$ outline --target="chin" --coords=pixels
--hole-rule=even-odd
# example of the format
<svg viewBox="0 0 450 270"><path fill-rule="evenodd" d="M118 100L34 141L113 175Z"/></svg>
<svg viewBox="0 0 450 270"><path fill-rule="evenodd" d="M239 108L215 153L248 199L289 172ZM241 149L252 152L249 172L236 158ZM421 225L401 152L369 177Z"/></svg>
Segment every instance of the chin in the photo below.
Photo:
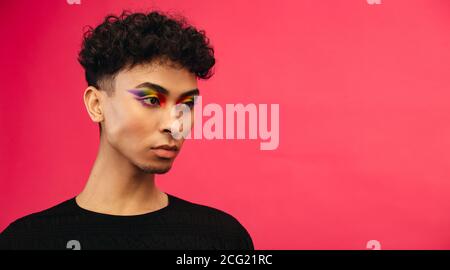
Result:
<svg viewBox="0 0 450 270"><path fill-rule="evenodd" d="M146 173L153 174L164 174L171 170L172 164L172 162L168 162L167 164L146 164L138 167L140 170Z"/></svg>
<svg viewBox="0 0 450 270"><path fill-rule="evenodd" d="M170 169L171 168L143 168L143 170L145 173L152 174L163 174L167 173Z"/></svg>

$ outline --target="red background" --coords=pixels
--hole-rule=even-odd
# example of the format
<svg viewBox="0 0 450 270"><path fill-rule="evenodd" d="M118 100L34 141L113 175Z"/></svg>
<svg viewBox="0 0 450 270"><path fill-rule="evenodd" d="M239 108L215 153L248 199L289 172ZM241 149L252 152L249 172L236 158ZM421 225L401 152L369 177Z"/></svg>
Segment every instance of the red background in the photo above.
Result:
<svg viewBox="0 0 450 270"><path fill-rule="evenodd" d="M82 101L82 93L86 86L82 70L76 59L84 25L97 25L107 13L118 13L123 9L142 11L154 8L184 14L191 23L206 31L216 49L217 63L216 74L211 80L200 83L204 103L280 103L280 145L276 151L260 151L258 140L191 140L187 142L172 171L158 178L158 183L165 191L189 200L222 209L237 217L251 234L257 249L365 249L368 240L379 240L382 249L450 249L450 169L448 165L450 158L450 0L383 0L381 5L369 5L366 0L318 1L105 1L81 0L81 5L68 5L65 0L49 1L1 1L1 30L0 167L0 230L20 216L47 208L77 194L83 187L95 158L98 144L98 127L89 120Z"/></svg>

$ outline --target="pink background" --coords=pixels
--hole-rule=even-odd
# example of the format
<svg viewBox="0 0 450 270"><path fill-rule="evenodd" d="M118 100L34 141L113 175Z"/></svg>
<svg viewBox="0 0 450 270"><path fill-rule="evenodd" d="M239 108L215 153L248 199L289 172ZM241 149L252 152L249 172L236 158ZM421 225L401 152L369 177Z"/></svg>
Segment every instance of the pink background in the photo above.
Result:
<svg viewBox="0 0 450 270"><path fill-rule="evenodd" d="M82 102L82 93L86 86L82 70L76 59L84 25L96 25L108 13L118 13L124 8L141 11L153 8L184 14L193 24L206 31L216 49L217 62L216 75L209 81L200 83L204 103L280 103L280 145L276 151L260 151L258 140L191 140L187 142L172 171L158 178L158 183L167 193L224 210L238 218L251 234L257 249L366 249L367 240L379 240L382 249L450 249L450 75L450 0L383 0L381 5L369 5L366 0L278 1L105 1L81 0L81 5L68 5L65 0L45 1L1 1L1 33L0 164L0 230L21 216L44 209L76 195L83 187L97 152L98 128L89 119Z"/></svg>

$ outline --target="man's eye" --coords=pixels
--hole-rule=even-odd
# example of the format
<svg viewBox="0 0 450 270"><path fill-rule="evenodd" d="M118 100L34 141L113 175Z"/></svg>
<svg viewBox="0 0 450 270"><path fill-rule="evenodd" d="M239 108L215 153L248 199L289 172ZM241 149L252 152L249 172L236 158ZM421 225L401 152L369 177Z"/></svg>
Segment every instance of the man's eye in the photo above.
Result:
<svg viewBox="0 0 450 270"><path fill-rule="evenodd" d="M188 107L192 109L193 108L195 104L194 101L191 101L183 103L188 106Z"/></svg>
<svg viewBox="0 0 450 270"><path fill-rule="evenodd" d="M187 98L182 101L182 105L183 104L187 106L191 109L195 106L196 102L197 103L195 98L193 97L189 97L191 98Z"/></svg>
<svg viewBox="0 0 450 270"><path fill-rule="evenodd" d="M146 105L155 106L160 105L160 102L158 98L156 97L148 97L141 99Z"/></svg>

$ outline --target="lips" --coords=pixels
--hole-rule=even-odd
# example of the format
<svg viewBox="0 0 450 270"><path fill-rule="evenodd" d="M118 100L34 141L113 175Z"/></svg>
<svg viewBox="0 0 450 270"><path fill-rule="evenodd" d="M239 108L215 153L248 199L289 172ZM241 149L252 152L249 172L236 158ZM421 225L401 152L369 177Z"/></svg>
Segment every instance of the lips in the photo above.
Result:
<svg viewBox="0 0 450 270"><path fill-rule="evenodd" d="M178 153L178 147L175 145L163 145L156 147L150 149L156 154L156 155L162 158L175 158Z"/></svg>

